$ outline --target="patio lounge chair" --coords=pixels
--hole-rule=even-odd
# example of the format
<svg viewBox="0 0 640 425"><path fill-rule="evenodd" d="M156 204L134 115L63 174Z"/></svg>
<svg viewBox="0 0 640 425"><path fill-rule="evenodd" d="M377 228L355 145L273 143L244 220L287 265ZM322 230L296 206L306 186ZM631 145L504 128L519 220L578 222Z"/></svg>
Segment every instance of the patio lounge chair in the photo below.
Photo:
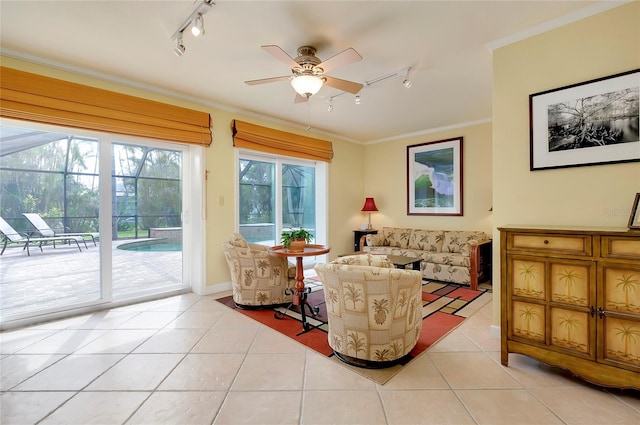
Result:
<svg viewBox="0 0 640 425"><path fill-rule="evenodd" d="M35 227L39 234L43 237L70 236L78 236L84 238L89 236L96 247L96 238L99 238L99 233L86 232L66 233L58 233L47 224L38 213L23 213L23 214L31 224ZM85 244L86 247L86 241Z"/></svg>
<svg viewBox="0 0 640 425"><path fill-rule="evenodd" d="M2 218L0 218L0 231L3 235L3 240L4 244L0 256L4 253L6 247L9 242L14 243L24 243L24 246L23 250L26 249L29 256L30 256L29 246L34 243L37 243L42 252L42 244L46 242L52 242L55 249L55 242L60 241L64 243L68 243L75 242L81 253L80 242L84 242L86 247L86 243L82 237L78 236L69 236L39 237L33 238L27 235L22 235L20 234Z"/></svg>

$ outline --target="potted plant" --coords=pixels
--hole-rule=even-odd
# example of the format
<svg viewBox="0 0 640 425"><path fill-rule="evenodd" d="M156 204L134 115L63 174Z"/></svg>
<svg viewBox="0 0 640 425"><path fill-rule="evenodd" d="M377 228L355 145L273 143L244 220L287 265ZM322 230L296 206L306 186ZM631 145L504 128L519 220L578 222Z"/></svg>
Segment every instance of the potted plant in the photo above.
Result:
<svg viewBox="0 0 640 425"><path fill-rule="evenodd" d="M294 229L287 231L282 232L281 236L281 240L282 246L292 252L302 252L307 243L309 243L314 237L312 233L302 228Z"/></svg>

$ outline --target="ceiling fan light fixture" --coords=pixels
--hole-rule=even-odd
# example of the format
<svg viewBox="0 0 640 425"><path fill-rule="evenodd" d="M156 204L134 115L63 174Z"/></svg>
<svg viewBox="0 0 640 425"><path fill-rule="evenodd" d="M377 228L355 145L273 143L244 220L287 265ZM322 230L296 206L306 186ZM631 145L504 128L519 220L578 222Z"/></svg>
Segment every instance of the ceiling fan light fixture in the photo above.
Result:
<svg viewBox="0 0 640 425"><path fill-rule="evenodd" d="M191 29L192 34L196 37L198 37L205 34L203 17L202 13L198 13L192 24Z"/></svg>
<svg viewBox="0 0 640 425"><path fill-rule="evenodd" d="M308 97L313 95L317 93L323 85L323 81L320 77L312 75L300 75L292 78L291 84L295 91L302 96Z"/></svg>

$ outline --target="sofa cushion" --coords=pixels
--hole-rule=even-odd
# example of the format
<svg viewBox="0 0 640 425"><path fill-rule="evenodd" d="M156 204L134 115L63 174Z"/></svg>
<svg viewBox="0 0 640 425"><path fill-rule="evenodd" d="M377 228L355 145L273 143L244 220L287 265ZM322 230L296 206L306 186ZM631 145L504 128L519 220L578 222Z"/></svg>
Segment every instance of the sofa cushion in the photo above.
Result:
<svg viewBox="0 0 640 425"><path fill-rule="evenodd" d="M465 255L470 255L469 246L470 244L477 243L488 239L488 235L482 232L472 231L444 231L444 239L442 248L442 252L449 253L462 253Z"/></svg>
<svg viewBox="0 0 640 425"><path fill-rule="evenodd" d="M408 244L408 248L413 249L432 252L441 252L443 239L444 235L444 231L415 229L411 233Z"/></svg>
<svg viewBox="0 0 640 425"><path fill-rule="evenodd" d="M239 233L233 233L231 237L230 238L229 243L233 246L243 248L249 247L246 241L243 236Z"/></svg>
<svg viewBox="0 0 640 425"><path fill-rule="evenodd" d="M423 257L426 262L432 264L436 264L469 267L470 265L470 257L461 254L447 253L426 253Z"/></svg>
<svg viewBox="0 0 640 425"><path fill-rule="evenodd" d="M411 229L401 228L383 227L383 233L385 240L385 244L392 247L407 248L411 232Z"/></svg>
<svg viewBox="0 0 640 425"><path fill-rule="evenodd" d="M386 242L383 234L367 234L366 237L366 246L385 246Z"/></svg>
<svg viewBox="0 0 640 425"><path fill-rule="evenodd" d="M331 262L333 264L341 264L360 265L380 267L387 268L394 268L393 263L386 258L386 255L360 254L362 255L354 255L339 257Z"/></svg>

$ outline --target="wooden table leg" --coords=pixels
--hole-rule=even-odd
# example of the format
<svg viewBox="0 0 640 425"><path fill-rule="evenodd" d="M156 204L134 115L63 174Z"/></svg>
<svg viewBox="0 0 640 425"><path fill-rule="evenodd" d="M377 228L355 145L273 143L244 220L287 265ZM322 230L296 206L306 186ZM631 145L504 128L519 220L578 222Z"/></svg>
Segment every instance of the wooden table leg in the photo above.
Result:
<svg viewBox="0 0 640 425"><path fill-rule="evenodd" d="M296 278L295 289L295 293L293 299L293 305L301 305L301 300L302 302L305 287L304 278L303 262L303 258L300 256L296 258L296 273L295 280Z"/></svg>

